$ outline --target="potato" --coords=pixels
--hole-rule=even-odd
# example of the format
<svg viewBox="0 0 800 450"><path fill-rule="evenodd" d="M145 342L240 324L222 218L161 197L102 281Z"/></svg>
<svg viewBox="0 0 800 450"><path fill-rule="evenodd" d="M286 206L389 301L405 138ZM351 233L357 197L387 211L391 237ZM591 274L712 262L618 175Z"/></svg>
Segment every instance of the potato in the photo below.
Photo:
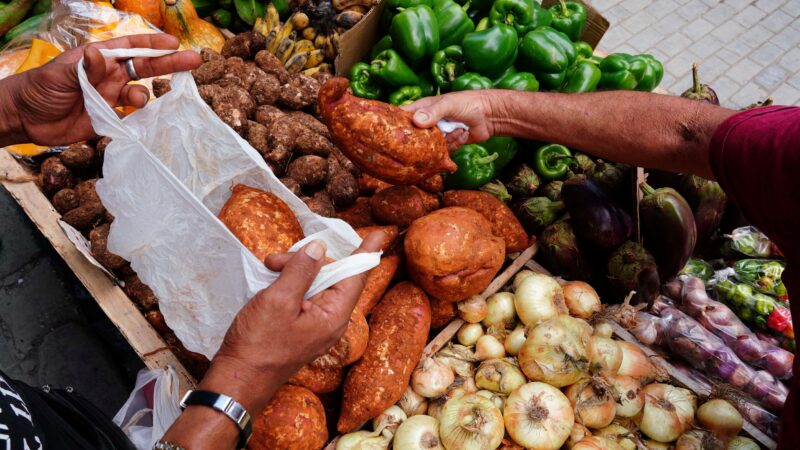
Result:
<svg viewBox="0 0 800 450"><path fill-rule="evenodd" d="M345 368L318 368L310 365L306 365L288 379L288 383L306 388L317 394L329 393L336 390L343 384Z"/></svg>
<svg viewBox="0 0 800 450"><path fill-rule="evenodd" d="M52 201L53 206L59 213L63 214L79 206L80 204L78 193L74 189L66 188L59 191L53 196Z"/></svg>
<svg viewBox="0 0 800 450"><path fill-rule="evenodd" d="M108 236L110 231L110 224L103 224L96 227L90 232L89 237L91 245L91 254L102 266L111 271L120 269L127 264L126 260L119 256L110 252L107 247Z"/></svg>
<svg viewBox="0 0 800 450"><path fill-rule="evenodd" d="M45 159L41 165L40 172L41 185L45 195L49 197L53 195L57 192L65 188L71 188L75 185L72 173L62 162L58 156L55 156Z"/></svg>
<svg viewBox="0 0 800 450"><path fill-rule="evenodd" d="M505 255L505 243L502 238L493 235L491 225L483 216L473 210L460 207L448 207L433 212L415 221L408 229L404 243L407 270L410 278L414 281L433 297L445 301L455 302L480 293L490 282L502 265Z"/></svg>
<svg viewBox="0 0 800 450"><path fill-rule="evenodd" d="M268 254L287 252L292 245L304 237L302 228L291 210L283 201L273 194L254 188L239 184L233 187L233 193L219 213L219 218L243 244L262 262Z"/></svg>
<svg viewBox="0 0 800 450"><path fill-rule="evenodd" d="M520 222L508 206L489 193L471 190L453 190L443 193L443 205L447 207L454 206L460 206L475 210L485 217L492 224L492 234L501 237L505 240L507 253L519 252L527 248L529 244L528 235Z"/></svg>
<svg viewBox="0 0 800 450"><path fill-rule="evenodd" d="M403 226L408 226L415 220L438 208L439 204L438 198L421 190L414 186L407 186L403 185L390 187L375 194L370 200L370 204L373 214L379 223Z"/></svg>
<svg viewBox="0 0 800 450"><path fill-rule="evenodd" d="M254 418L253 425L253 433L248 445L249 450L318 450L323 447L328 437L324 408L320 400L313 392L301 387L290 385L283 385L274 395L270 402L263 411Z"/></svg>

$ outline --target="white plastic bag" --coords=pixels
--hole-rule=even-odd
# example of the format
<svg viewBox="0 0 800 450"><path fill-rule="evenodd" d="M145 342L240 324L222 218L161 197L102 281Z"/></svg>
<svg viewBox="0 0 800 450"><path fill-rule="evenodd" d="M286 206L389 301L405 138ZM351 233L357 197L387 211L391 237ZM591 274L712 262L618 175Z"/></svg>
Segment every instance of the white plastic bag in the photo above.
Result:
<svg viewBox="0 0 800 450"><path fill-rule="evenodd" d="M314 238L326 241L329 256L337 261L324 266L307 293L307 298L344 279L375 267L380 261L380 253L348 255L360 245L361 239L349 225L340 220L321 217L313 213L274 176L256 150L220 120L199 95L190 72L174 74L169 92L121 121L87 79L81 63L79 67L79 77L85 100L85 105L97 134L113 138L105 152L102 179L97 182L97 191L104 205L114 217L108 241L109 250L130 261L135 272L155 293L166 322L187 349L212 357L218 349L225 333L236 314L251 297L277 279L278 274L268 270L216 217L235 184L243 184L271 192L280 198L293 210L307 237L293 246L293 252ZM146 49L100 50L107 57L156 57L172 51Z"/></svg>
<svg viewBox="0 0 800 450"><path fill-rule="evenodd" d="M139 371L134 389L128 399L113 418L113 422L121 428L138 450L150 450L165 433L181 413L179 405L179 384L177 374L171 367L161 370L151 370L143 369Z"/></svg>

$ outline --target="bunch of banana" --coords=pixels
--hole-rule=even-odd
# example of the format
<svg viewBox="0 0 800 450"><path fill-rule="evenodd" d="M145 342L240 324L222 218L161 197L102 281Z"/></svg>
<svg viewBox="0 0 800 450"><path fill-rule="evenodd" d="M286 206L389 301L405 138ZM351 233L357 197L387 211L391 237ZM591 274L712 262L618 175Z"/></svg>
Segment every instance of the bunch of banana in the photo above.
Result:
<svg viewBox="0 0 800 450"><path fill-rule="evenodd" d="M331 71L330 64L323 64L327 60L332 62L336 55L336 47L338 43L338 33L326 34L321 32L312 25L308 15L300 11L293 13L283 24L280 20L278 12L271 2L266 8L264 16L256 19L254 25L254 31L261 33L266 37L266 48L278 58L290 73L308 72Z"/></svg>

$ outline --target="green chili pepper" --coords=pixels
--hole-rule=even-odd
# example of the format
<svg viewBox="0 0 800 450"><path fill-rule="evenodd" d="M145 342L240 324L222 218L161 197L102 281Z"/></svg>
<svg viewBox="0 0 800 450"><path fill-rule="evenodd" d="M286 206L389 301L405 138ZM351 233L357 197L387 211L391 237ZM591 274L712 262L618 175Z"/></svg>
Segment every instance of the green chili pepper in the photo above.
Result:
<svg viewBox="0 0 800 450"><path fill-rule="evenodd" d="M350 87L354 95L358 97L370 99L377 99L381 97L383 93L382 86L378 83L374 74L372 73L370 65L363 62L358 62L352 66L349 72L350 83Z"/></svg>
<svg viewBox="0 0 800 450"><path fill-rule="evenodd" d="M461 47L456 45L452 45L436 52L432 58L431 67L431 74L436 85L444 92L450 89L452 82L457 78L464 73L464 68L463 53Z"/></svg>
<svg viewBox="0 0 800 450"><path fill-rule="evenodd" d="M566 34L572 41L576 41L580 39L584 31L587 19L587 11L585 6L581 3L570 1L561 0L549 9L553 16L551 27Z"/></svg>
<svg viewBox="0 0 800 450"><path fill-rule="evenodd" d="M591 92L595 91L600 81L602 73L595 63L589 60L582 60L568 70L564 86L561 88L561 92L572 93L578 93Z"/></svg>
<svg viewBox="0 0 800 450"><path fill-rule="evenodd" d="M414 66L426 57L430 57L439 49L440 41L439 30L436 17L432 9L426 5L420 5L405 9L396 15L392 20L391 34L394 47Z"/></svg>
<svg viewBox="0 0 800 450"><path fill-rule="evenodd" d="M577 41L572 44L575 48L578 59L582 58L589 59L593 57L594 51L592 47L587 42L583 41Z"/></svg>
<svg viewBox="0 0 800 450"><path fill-rule="evenodd" d="M490 89L492 88L492 83L490 79L474 72L467 72L458 77L451 83L451 91L477 90Z"/></svg>
<svg viewBox="0 0 800 450"><path fill-rule="evenodd" d="M487 77L495 77L502 73L513 64L517 57L518 35L512 26L500 24L487 29L470 33L465 36L462 42L462 49L467 67L471 70Z"/></svg>
<svg viewBox="0 0 800 450"><path fill-rule="evenodd" d="M399 88L390 94L388 98L389 102L394 105L401 106L409 104L423 97L422 87L418 86L405 86Z"/></svg>
<svg viewBox="0 0 800 450"><path fill-rule="evenodd" d="M496 0L492 6L488 17L491 25L503 24L513 26L518 33L524 33L528 28L533 19L533 2L526 0Z"/></svg>
<svg viewBox="0 0 800 450"><path fill-rule="evenodd" d="M557 144L548 144L537 149L534 155L534 167L536 171L543 179L547 181L559 179L564 177L568 170L572 155L571 151L565 146Z"/></svg>
<svg viewBox="0 0 800 450"><path fill-rule="evenodd" d="M382 52L373 59L370 65L370 70L373 75L390 86L399 87L419 84L419 77L405 62L399 54L393 48Z"/></svg>
<svg viewBox="0 0 800 450"><path fill-rule="evenodd" d="M370 55L370 59L375 59L380 53L384 51L392 48L392 40L391 36L387 34L382 38L372 47Z"/></svg>
<svg viewBox="0 0 800 450"><path fill-rule="evenodd" d="M460 45L465 35L474 31L475 25L471 18L467 15L465 8L452 0L434 0L432 7L437 21L438 26L440 43L439 45L440 49L454 45Z"/></svg>
<svg viewBox="0 0 800 450"><path fill-rule="evenodd" d="M552 89L559 89L566 78L566 71L576 62L576 51L570 40L565 34L548 27L540 27L525 34L519 46L523 65L532 72L543 86Z"/></svg>
<svg viewBox="0 0 800 450"><path fill-rule="evenodd" d="M493 178L496 171L494 161L500 156L496 153L490 154L483 146L476 144L464 145L451 155L451 159L455 162L458 167L456 173L445 175L445 185L450 189L476 189L488 182Z"/></svg>
<svg viewBox="0 0 800 450"><path fill-rule="evenodd" d="M517 72L508 75L500 79L495 83L495 87L499 89L503 89L523 91L536 92L539 88L539 83L535 76L528 72Z"/></svg>
<svg viewBox="0 0 800 450"><path fill-rule="evenodd" d="M495 136L480 144L491 154L495 153L499 156L494 162L495 168L498 172L504 168L516 155L518 151L518 144L517 140L511 137L503 136Z"/></svg>

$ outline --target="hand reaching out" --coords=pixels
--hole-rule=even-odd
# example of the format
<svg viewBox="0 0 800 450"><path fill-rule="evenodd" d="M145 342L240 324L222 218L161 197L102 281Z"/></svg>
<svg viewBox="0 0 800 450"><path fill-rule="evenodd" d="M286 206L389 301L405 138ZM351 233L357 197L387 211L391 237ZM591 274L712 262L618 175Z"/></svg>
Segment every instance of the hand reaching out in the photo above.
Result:
<svg viewBox="0 0 800 450"><path fill-rule="evenodd" d="M464 144L482 142L490 138L495 133L490 119L492 115L490 100L490 95L499 91L464 91L449 93L441 96L424 98L401 108L414 113L413 121L415 125L421 128L429 128L435 126L439 120L444 119L465 123L469 127L469 131L459 129L446 135L447 147L452 151Z"/></svg>

